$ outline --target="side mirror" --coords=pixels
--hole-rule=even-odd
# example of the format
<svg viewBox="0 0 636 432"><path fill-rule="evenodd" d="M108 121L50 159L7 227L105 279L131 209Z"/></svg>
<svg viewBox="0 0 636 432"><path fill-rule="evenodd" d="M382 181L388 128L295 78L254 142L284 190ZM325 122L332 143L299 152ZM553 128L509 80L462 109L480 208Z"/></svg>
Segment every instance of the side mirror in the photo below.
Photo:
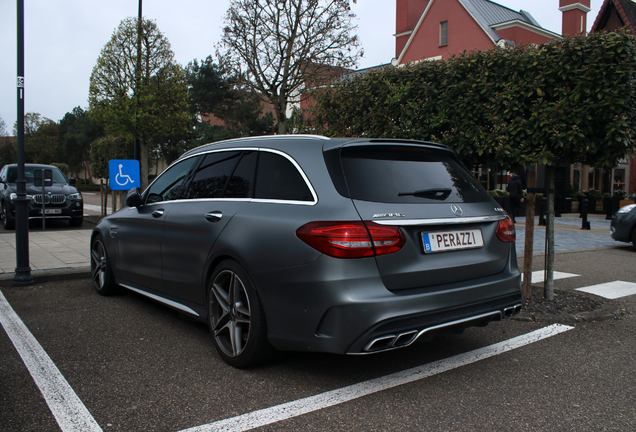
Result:
<svg viewBox="0 0 636 432"><path fill-rule="evenodd" d="M141 195L140 192L140 187L136 187L132 189L127 193L125 202L128 207L138 207L142 205Z"/></svg>
<svg viewBox="0 0 636 432"><path fill-rule="evenodd" d="M75 185L77 183L77 179L75 178L70 178L68 183L70 184L68 185Z"/></svg>

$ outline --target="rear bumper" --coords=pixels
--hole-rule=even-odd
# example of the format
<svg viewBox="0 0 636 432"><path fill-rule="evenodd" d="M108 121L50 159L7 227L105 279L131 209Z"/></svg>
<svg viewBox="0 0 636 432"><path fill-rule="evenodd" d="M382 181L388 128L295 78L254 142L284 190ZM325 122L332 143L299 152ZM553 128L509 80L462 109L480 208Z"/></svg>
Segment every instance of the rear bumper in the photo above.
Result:
<svg viewBox="0 0 636 432"><path fill-rule="evenodd" d="M447 327L459 331L466 327L477 325L485 325L494 320L500 320L519 312L521 303L520 278L515 255L512 251L503 272L485 277L406 292L392 292L386 289L378 273L374 259L340 260L323 256L310 265L278 271L253 274L254 283L261 296L266 315L270 341L274 347L281 350L316 351L344 354L365 354L409 345L418 339L432 338L439 330Z"/></svg>

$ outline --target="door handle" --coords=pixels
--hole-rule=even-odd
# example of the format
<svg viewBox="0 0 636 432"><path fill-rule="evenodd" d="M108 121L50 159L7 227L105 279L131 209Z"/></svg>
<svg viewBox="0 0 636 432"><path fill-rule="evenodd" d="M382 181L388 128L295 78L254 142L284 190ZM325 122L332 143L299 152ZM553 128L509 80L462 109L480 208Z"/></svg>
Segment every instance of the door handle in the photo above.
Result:
<svg viewBox="0 0 636 432"><path fill-rule="evenodd" d="M154 211L153 210L152 215L153 217L158 218L164 215L164 211L163 209L159 209Z"/></svg>
<svg viewBox="0 0 636 432"><path fill-rule="evenodd" d="M208 221L213 222L217 222L221 219L223 215L221 211L212 211L214 212L209 212L205 214L205 217Z"/></svg>

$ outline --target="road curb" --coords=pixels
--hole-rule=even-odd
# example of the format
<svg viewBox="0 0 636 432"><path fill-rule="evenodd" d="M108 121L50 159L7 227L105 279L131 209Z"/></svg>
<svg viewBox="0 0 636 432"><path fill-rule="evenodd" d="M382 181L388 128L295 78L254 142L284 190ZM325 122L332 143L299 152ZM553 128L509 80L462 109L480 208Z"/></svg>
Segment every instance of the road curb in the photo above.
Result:
<svg viewBox="0 0 636 432"><path fill-rule="evenodd" d="M31 274L35 283L43 283L55 281L71 280L75 279L90 278L91 274L90 266L84 266L82 267L77 267L60 269L44 270L39 270L31 271ZM13 282L15 277L15 273L6 273L0 275L0 287L9 287L13 286Z"/></svg>

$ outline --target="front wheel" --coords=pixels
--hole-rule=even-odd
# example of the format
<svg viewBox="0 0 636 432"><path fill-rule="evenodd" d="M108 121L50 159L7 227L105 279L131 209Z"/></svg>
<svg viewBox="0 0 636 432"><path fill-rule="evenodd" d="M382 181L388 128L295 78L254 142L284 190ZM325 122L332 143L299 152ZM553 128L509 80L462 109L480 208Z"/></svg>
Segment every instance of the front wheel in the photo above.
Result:
<svg viewBox="0 0 636 432"><path fill-rule="evenodd" d="M236 262L228 260L221 263L215 270L209 286L209 301L208 314L210 330L212 334L215 346L223 360L232 366L238 368L252 367L270 360L275 352L267 339L267 327L264 312L257 294L246 271Z"/></svg>
<svg viewBox="0 0 636 432"><path fill-rule="evenodd" d="M93 283L96 290L100 295L107 296L115 294L120 291L119 287L115 283L114 276L110 262L108 258L107 251L101 236L97 235L93 240L91 246L91 271Z"/></svg>

